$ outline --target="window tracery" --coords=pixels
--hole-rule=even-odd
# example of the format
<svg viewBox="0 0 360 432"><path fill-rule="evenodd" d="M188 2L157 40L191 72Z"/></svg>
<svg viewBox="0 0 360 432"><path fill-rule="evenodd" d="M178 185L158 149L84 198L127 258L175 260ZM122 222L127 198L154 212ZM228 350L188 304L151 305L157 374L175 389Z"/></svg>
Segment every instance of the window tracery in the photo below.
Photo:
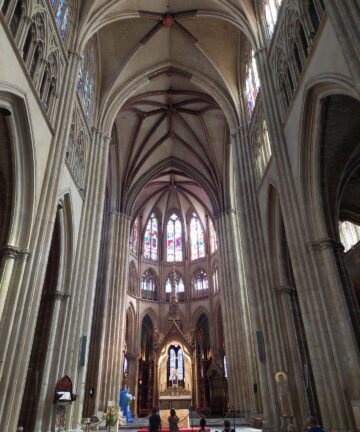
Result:
<svg viewBox="0 0 360 432"><path fill-rule="evenodd" d="M94 36L87 44L81 59L79 70L77 85L77 92L88 124L91 124L93 116L95 93L95 85L97 74L97 63L96 65L97 52L95 40Z"/></svg>
<svg viewBox="0 0 360 432"><path fill-rule="evenodd" d="M144 258L149 260L158 261L158 221L155 213L152 213L148 221L145 232L143 248Z"/></svg>
<svg viewBox="0 0 360 432"><path fill-rule="evenodd" d="M277 34L276 47L272 59L280 100L283 110L283 115L285 115L289 107L298 82L303 71L311 49L312 42L319 28L322 16L325 10L322 0L310 0L306 1L295 1L285 4L286 8L279 26L279 30Z"/></svg>
<svg viewBox="0 0 360 432"><path fill-rule="evenodd" d="M183 258L183 254L182 249L183 251L182 238L182 224L179 216L174 213L169 217L167 225L167 231L166 242L167 240L166 248L167 262L181 262Z"/></svg>
<svg viewBox="0 0 360 432"><path fill-rule="evenodd" d="M191 258L192 261L201 258L205 257L205 249L204 232L200 221L196 213L192 213L192 216L190 222L190 236Z"/></svg>
<svg viewBox="0 0 360 432"><path fill-rule="evenodd" d="M73 122L70 128L66 154L66 161L73 178L76 184L81 191L84 192L85 180L86 165L88 149L88 135L86 132L84 123L82 121L77 108L74 110Z"/></svg>
<svg viewBox="0 0 360 432"><path fill-rule="evenodd" d="M168 382L172 383L177 385L182 383L184 379L184 360L183 351L180 345L174 344L169 347L168 352Z"/></svg>
<svg viewBox="0 0 360 432"><path fill-rule="evenodd" d="M192 278L192 289L193 297L200 297L204 296L208 294L208 278L207 274L204 269L199 269L197 270L196 270Z"/></svg>
<svg viewBox="0 0 360 432"><path fill-rule="evenodd" d="M13 12L12 18L10 22L10 29L13 36L15 37L17 33L22 16L24 7L23 0L18 0L14 9Z"/></svg>
<svg viewBox="0 0 360 432"><path fill-rule="evenodd" d="M157 300L158 292L157 280L155 272L151 268L149 269L143 273L141 281L141 295L142 299L145 299L155 301Z"/></svg>

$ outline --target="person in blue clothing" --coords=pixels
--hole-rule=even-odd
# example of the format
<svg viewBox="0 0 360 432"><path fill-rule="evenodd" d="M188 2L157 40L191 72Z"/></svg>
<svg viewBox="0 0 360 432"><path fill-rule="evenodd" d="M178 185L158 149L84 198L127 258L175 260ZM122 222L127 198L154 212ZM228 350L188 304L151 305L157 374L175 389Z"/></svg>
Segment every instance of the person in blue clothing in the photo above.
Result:
<svg viewBox="0 0 360 432"><path fill-rule="evenodd" d="M308 432L325 432L325 431L320 425L319 426L315 417L309 417L307 420Z"/></svg>

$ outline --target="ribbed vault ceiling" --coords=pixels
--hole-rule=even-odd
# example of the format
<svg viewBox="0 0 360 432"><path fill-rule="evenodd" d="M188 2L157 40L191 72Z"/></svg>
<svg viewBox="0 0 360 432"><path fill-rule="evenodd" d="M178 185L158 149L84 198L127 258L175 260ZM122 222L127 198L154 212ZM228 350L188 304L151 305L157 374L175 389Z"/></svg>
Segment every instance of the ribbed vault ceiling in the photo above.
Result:
<svg viewBox="0 0 360 432"><path fill-rule="evenodd" d="M99 106L103 117L115 118L115 133L116 149L112 150L111 164L112 180L118 208L130 214L139 206L139 198L148 199L148 188L143 189L147 183L166 174L186 177L194 187L188 194L188 200L200 186L208 196L207 204L215 215L228 207L230 169L229 132L228 117L237 118L240 108L240 76L242 52L248 52L249 45L245 33L249 38L254 27L254 14L251 0L151 0L82 0L81 10L83 34L84 39L96 34L99 50L100 85L99 92Z"/></svg>
<svg viewBox="0 0 360 432"><path fill-rule="evenodd" d="M160 165L155 177L162 176L166 173L186 173L187 178L193 177L193 181L181 182L182 186L192 195L199 196L199 182L213 200L210 206L209 199L203 198L206 206L219 208L223 199L223 185L227 170L227 156L228 130L226 120L222 112L211 97L203 93L192 90L177 90L170 89L148 92L129 99L122 108L116 119L116 127L119 146L122 156L119 160L119 167L122 174L121 183L121 208L127 207L128 203L139 202L139 196L144 200L149 198L149 187L145 192L141 192L147 173L151 172L155 166ZM156 183L156 189L164 186L162 182L152 182L152 188ZM165 165L160 164L165 161Z"/></svg>

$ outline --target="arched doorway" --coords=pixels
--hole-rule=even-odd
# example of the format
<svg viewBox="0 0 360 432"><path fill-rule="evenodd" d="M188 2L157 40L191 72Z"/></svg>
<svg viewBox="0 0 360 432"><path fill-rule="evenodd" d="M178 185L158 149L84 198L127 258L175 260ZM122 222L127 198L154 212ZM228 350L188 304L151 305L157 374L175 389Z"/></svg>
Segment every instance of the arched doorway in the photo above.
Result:
<svg viewBox="0 0 360 432"><path fill-rule="evenodd" d="M320 165L322 182L321 183L324 213L326 221L329 238L340 240L345 247L344 251L336 254L336 258L343 287L358 343L360 348L360 320L359 316L360 292L360 269L359 265L360 255L360 150L360 102L352 97L341 94L328 96L324 101L321 116Z"/></svg>
<svg viewBox="0 0 360 432"><path fill-rule="evenodd" d="M25 388L22 403L18 424L24 428L24 430L31 432L35 430L38 407L41 395L43 378L49 345L49 340L53 321L53 317L56 298L56 293L58 289L58 282L61 253L61 233L60 212L58 210L55 222L50 248L46 272L39 309L35 332L29 364Z"/></svg>
<svg viewBox="0 0 360 432"><path fill-rule="evenodd" d="M141 330L141 352L139 361L138 384L138 416L147 416L151 411L153 400L154 374L154 363L153 359L154 341L154 328L153 323L148 313L143 320Z"/></svg>
<svg viewBox="0 0 360 432"><path fill-rule="evenodd" d="M196 358L197 380L197 404L199 412L208 413L210 408L210 391L207 373L211 361L210 356L209 320L205 314L201 314L197 321L195 332L196 344Z"/></svg>

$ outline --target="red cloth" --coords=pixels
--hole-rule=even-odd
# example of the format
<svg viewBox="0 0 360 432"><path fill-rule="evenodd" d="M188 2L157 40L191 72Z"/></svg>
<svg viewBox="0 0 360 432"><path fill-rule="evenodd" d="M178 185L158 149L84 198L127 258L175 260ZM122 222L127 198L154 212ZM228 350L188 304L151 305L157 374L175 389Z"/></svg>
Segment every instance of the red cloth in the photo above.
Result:
<svg viewBox="0 0 360 432"><path fill-rule="evenodd" d="M188 432L190 431L197 432L201 429L199 426L195 426L191 428L179 428L179 432ZM148 428L141 428L136 432L147 432L149 431ZM169 432L169 428L161 428L161 432ZM210 428L209 427L205 427L206 432L210 432Z"/></svg>

